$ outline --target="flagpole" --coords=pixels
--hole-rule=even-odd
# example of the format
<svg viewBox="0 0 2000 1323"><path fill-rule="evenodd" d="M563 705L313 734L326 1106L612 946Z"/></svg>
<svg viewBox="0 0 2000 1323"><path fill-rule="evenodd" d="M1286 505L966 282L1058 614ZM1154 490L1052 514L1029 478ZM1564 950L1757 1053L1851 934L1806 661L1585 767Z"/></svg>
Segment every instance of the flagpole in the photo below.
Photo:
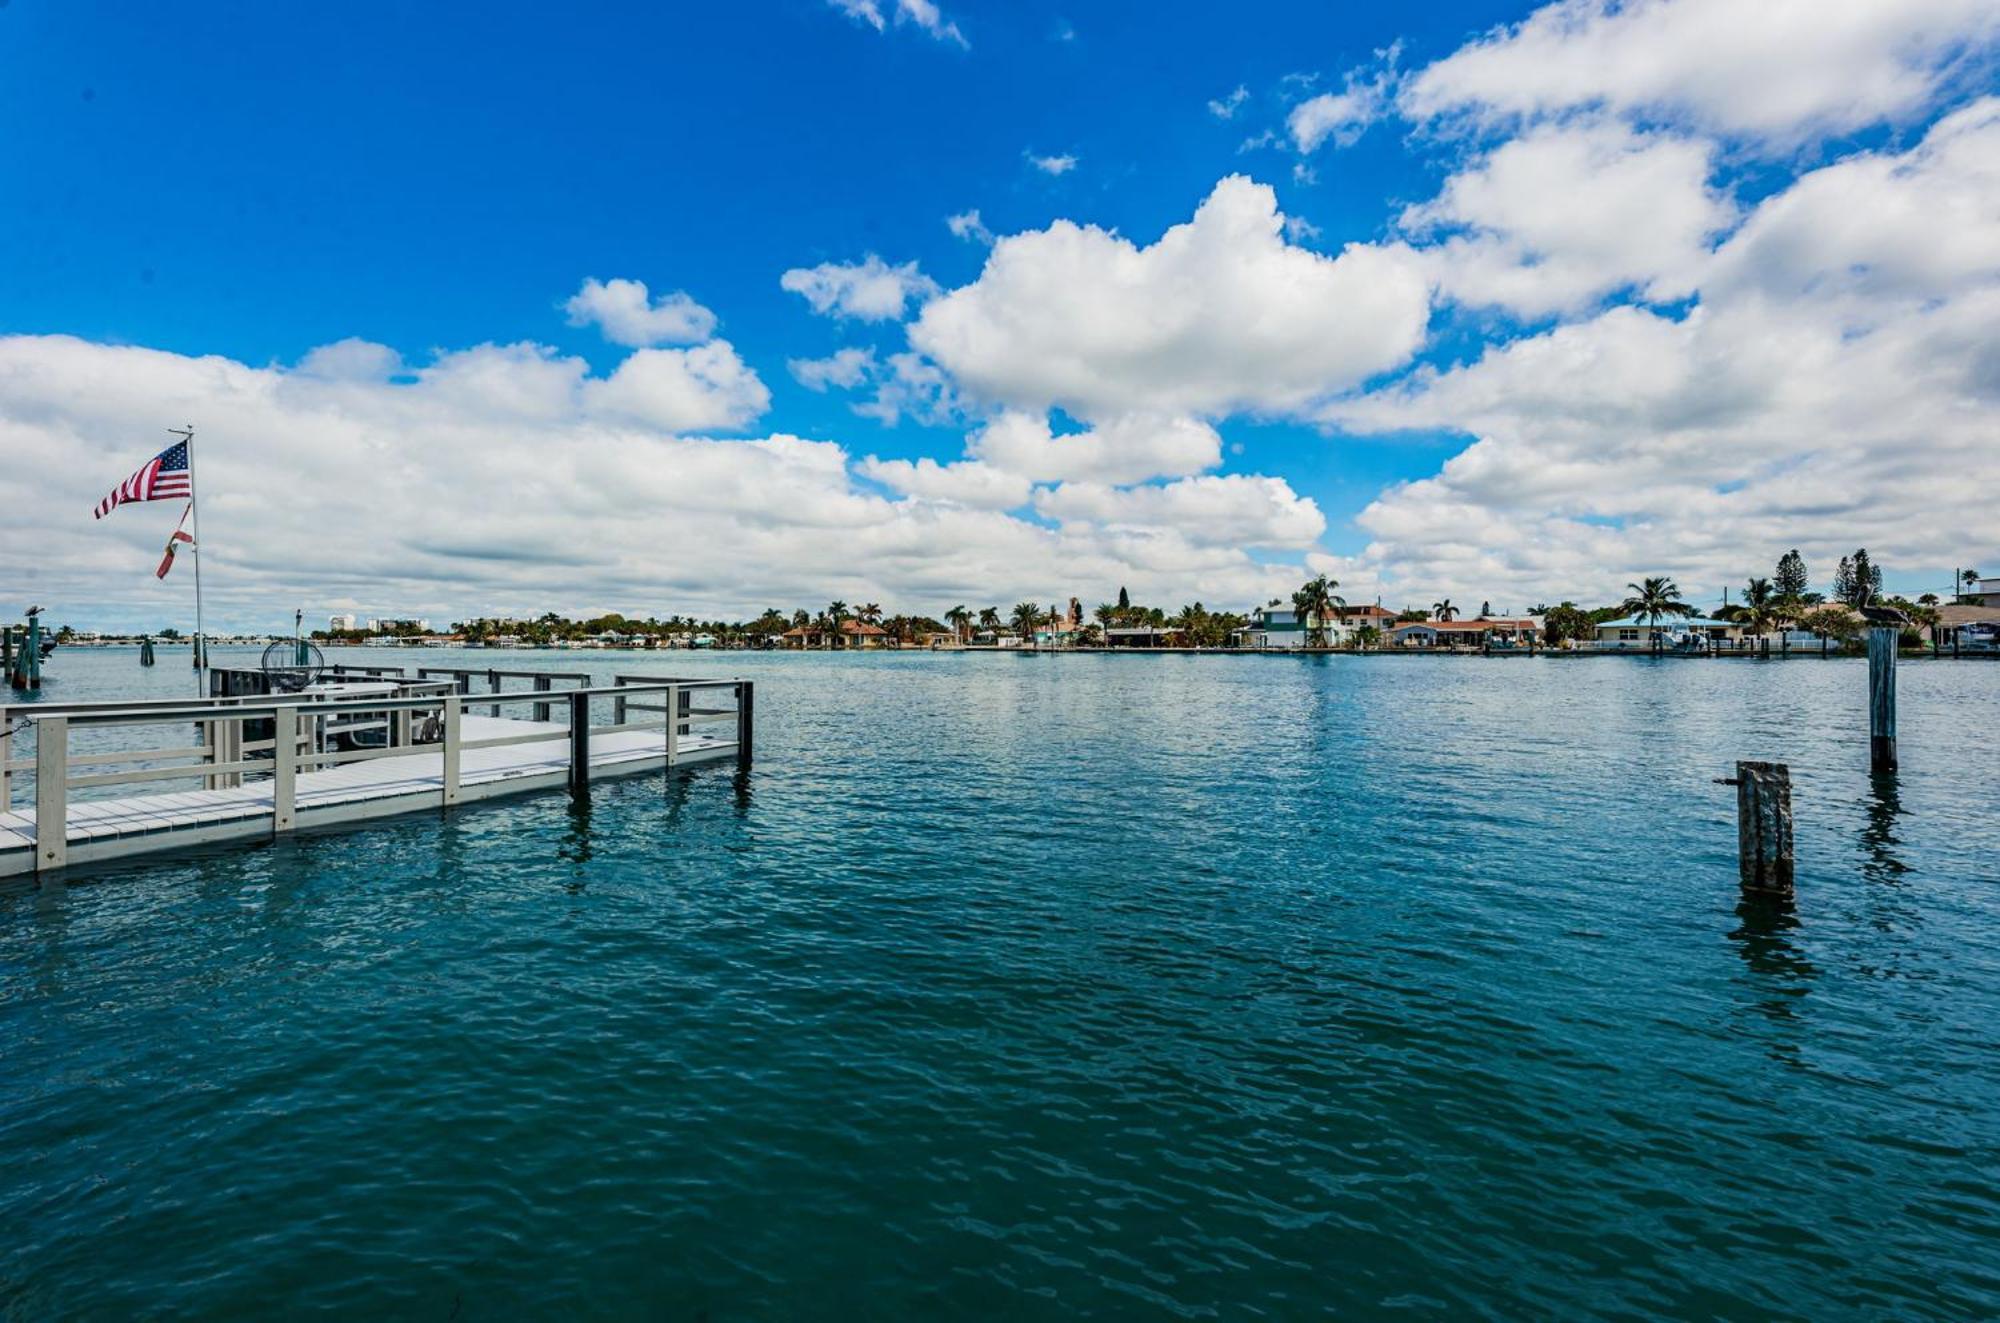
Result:
<svg viewBox="0 0 2000 1323"><path fill-rule="evenodd" d="M191 423L184 429L166 429L172 434L180 437L188 448L190 510L193 526L193 535L196 626L192 662L197 671L204 669L206 658L201 575L201 544L199 528L198 485L196 480L194 451L192 445L194 429Z"/></svg>

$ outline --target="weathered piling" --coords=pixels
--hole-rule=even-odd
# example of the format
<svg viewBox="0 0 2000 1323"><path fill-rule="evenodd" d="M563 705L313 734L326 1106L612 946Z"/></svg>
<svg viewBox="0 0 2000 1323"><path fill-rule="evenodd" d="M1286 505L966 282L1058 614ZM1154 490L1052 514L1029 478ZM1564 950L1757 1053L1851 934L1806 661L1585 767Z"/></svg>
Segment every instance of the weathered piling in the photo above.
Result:
<svg viewBox="0 0 2000 1323"><path fill-rule="evenodd" d="M1875 625L1870 628L1868 638L1869 678L1869 711L1871 770L1875 772L1893 772L1897 770L1896 725L1896 674L1897 652L1901 631L1899 626Z"/></svg>
<svg viewBox="0 0 2000 1323"><path fill-rule="evenodd" d="M148 667L155 665L156 660L154 646L150 636L143 638L140 646L139 657L140 665Z"/></svg>
<svg viewBox="0 0 2000 1323"><path fill-rule="evenodd" d="M589 716L589 695L585 692L573 692L569 696L570 755L568 778L569 789L574 795L588 794L590 777L589 744L590 735Z"/></svg>
<svg viewBox="0 0 2000 1323"><path fill-rule="evenodd" d="M1748 892L1789 897L1794 893L1794 836L1788 764L1738 760L1733 783L1737 790L1740 886Z"/></svg>

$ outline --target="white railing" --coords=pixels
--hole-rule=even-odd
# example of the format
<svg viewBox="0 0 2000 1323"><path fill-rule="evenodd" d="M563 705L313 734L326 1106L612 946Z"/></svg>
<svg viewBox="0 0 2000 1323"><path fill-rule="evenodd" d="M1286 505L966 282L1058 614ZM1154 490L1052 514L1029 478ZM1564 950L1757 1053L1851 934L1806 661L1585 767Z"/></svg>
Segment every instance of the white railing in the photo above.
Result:
<svg viewBox="0 0 2000 1323"><path fill-rule="evenodd" d="M447 808L460 798L462 758L466 751L560 741L569 743L568 781L573 791L588 789L591 736L632 730L660 730L668 770L678 763L680 739L700 723L732 722L730 738L716 741L746 766L751 757L755 691L751 681L619 676L611 686L572 689L463 695L456 680L398 681L395 693L341 696L299 694L209 699L47 703L0 709L0 732L24 718L33 732L33 757L14 758L12 733L0 737L0 814L14 811L14 774L32 774L37 872L66 866L69 792L107 786L197 780L208 790L238 789L248 777L269 778L271 831L289 833L296 825L298 777L315 770L438 749L441 767L439 803ZM532 706L540 717L553 702L566 708L566 725L469 739L463 733L464 707ZM190 725L201 732L200 742L78 753L71 746L78 731ZM361 718L387 722L383 747L329 748L325 733ZM611 703L613 723L593 727L589 716L593 699ZM727 692L727 705L695 706L695 696ZM629 721L634 711L661 714L659 721ZM269 722L270 738L245 733Z"/></svg>

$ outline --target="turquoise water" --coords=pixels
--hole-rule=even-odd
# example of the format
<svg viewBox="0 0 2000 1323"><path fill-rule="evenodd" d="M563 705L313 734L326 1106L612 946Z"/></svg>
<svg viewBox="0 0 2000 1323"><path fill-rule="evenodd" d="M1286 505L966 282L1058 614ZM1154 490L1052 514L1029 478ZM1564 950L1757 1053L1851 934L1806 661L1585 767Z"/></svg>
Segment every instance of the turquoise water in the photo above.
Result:
<svg viewBox="0 0 2000 1323"><path fill-rule="evenodd" d="M0 892L0 1316L777 1317L1405 1317L1980 1318L2000 1313L2000 665L1905 663L1901 775L1869 778L1860 663L1557 658L597 657L595 668L757 677L758 764L598 785L587 809L551 795L330 835L79 875L66 890ZM1800 902L1790 915L1738 907L1730 769L1737 756L1789 760L1797 785ZM139 682L132 654L61 652L52 668L65 698ZM164 658L149 683L187 685Z"/></svg>

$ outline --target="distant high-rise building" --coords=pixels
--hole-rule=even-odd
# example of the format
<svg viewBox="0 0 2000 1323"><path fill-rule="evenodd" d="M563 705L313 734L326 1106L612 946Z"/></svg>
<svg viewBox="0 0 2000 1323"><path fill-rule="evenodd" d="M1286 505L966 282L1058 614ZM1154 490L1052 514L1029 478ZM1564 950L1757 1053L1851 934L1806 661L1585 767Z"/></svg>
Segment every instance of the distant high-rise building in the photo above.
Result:
<svg viewBox="0 0 2000 1323"><path fill-rule="evenodd" d="M334 614L329 619L329 629L334 632L353 631L359 628L359 618L353 614Z"/></svg>

